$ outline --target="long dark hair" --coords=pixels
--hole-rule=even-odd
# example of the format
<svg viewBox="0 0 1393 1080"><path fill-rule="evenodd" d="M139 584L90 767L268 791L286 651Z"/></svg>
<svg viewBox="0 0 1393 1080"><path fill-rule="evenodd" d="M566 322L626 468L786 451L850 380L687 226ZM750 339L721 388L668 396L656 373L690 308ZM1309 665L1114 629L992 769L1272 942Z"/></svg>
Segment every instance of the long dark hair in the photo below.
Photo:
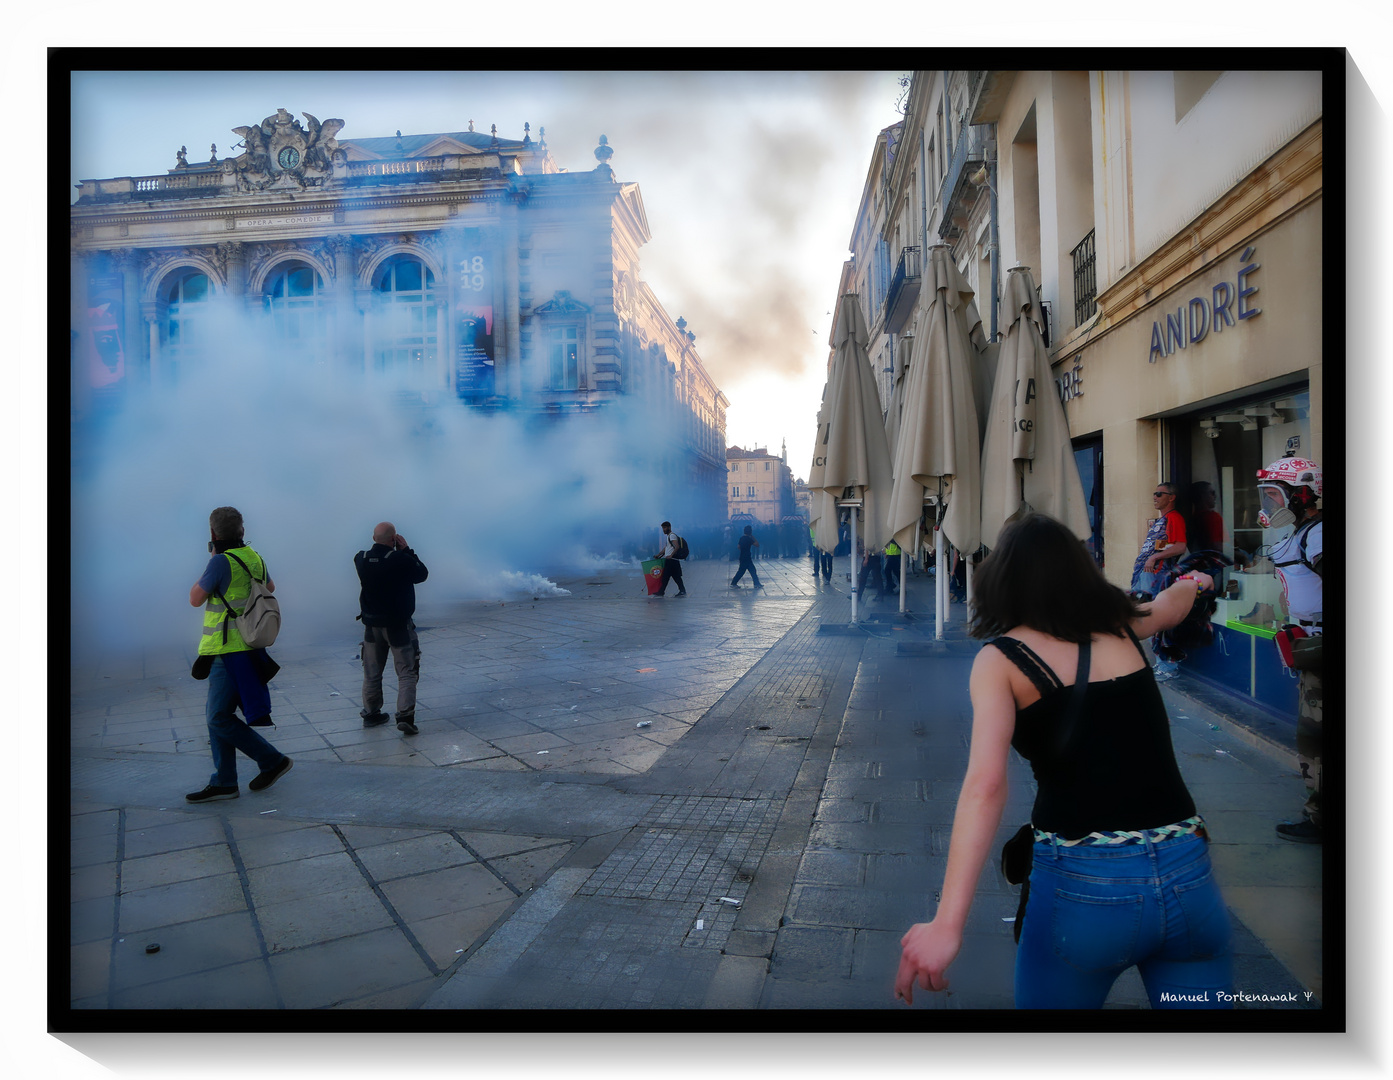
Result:
<svg viewBox="0 0 1393 1080"><path fill-rule="evenodd" d="M974 597L969 633L976 638L996 637L1017 626L1026 626L1061 640L1082 644L1096 632L1121 636L1130 622L1141 614L1136 601L1106 580L1083 544L1066 526L1045 514L1032 513L1003 529L997 545L974 575Z"/></svg>

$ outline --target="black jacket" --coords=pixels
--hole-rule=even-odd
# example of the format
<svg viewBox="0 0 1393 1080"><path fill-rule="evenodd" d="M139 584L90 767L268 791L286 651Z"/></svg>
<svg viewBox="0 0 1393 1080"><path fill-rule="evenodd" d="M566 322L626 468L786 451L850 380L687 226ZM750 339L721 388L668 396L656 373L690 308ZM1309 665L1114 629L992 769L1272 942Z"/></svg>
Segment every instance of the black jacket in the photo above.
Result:
<svg viewBox="0 0 1393 1080"><path fill-rule="evenodd" d="M411 548L401 550L375 543L369 550L355 554L355 566L361 583L360 600L361 618L365 626L400 626L412 618L415 608L414 584L427 580L428 570Z"/></svg>

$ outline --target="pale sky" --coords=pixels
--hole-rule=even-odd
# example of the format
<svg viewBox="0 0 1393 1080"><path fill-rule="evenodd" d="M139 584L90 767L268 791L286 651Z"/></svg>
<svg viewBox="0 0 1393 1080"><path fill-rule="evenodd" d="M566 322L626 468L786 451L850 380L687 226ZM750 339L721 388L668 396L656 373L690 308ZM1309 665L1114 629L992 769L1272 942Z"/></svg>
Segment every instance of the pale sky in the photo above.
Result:
<svg viewBox="0 0 1393 1080"><path fill-rule="evenodd" d="M535 141L542 131L557 163L573 172L591 170L600 134L608 137L616 180L639 183L653 238L640 252L640 271L672 318L685 317L704 364L728 399L726 444L778 449L785 438L794 475L806 478L826 368L831 312L876 134L897 120L898 72L439 72L385 70L339 71L100 71L73 76L72 183L88 178L159 174L174 166L179 146L187 146L189 162L207 161L213 142L220 157L232 156L236 126L254 124L277 109L346 121L340 139L428 133L497 127L501 138L520 139L528 122Z"/></svg>

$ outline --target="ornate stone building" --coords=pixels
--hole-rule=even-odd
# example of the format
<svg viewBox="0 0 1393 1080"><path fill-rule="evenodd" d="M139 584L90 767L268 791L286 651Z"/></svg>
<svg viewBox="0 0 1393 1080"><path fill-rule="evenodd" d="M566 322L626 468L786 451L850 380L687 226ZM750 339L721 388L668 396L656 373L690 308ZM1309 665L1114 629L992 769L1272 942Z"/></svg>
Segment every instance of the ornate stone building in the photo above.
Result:
<svg viewBox="0 0 1393 1080"><path fill-rule="evenodd" d="M715 523L725 519L725 397L704 369L683 319L672 320L640 277L639 249L651 237L638 184L617 181L608 161L614 152L601 135L594 170L571 173L557 166L541 133L515 140L473 131L339 140L345 121L304 115L304 125L282 108L256 125L236 128L240 154L191 163L181 147L175 167L160 175L83 180L71 210L74 422L81 424L131 388L175 384L196 365L228 362L215 315L219 305L261 315L262 345L284 350L288 363L317 366L335 377L377 377L403 400L424 406L519 411L536 418L611 411L626 399L653 421L653 430L679 438L654 440L654 480L694 494L683 519Z"/></svg>

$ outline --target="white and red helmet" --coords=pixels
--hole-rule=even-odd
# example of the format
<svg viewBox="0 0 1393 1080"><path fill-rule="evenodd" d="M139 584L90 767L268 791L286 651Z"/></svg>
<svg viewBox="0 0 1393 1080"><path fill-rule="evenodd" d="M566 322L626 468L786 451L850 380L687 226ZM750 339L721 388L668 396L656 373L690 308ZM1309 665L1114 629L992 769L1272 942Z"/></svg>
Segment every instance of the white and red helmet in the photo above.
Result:
<svg viewBox="0 0 1393 1080"><path fill-rule="evenodd" d="M1298 520L1296 510L1312 507L1321 496L1323 483L1321 470L1314 461L1288 455L1257 471L1260 506L1258 519L1263 528L1281 528Z"/></svg>

